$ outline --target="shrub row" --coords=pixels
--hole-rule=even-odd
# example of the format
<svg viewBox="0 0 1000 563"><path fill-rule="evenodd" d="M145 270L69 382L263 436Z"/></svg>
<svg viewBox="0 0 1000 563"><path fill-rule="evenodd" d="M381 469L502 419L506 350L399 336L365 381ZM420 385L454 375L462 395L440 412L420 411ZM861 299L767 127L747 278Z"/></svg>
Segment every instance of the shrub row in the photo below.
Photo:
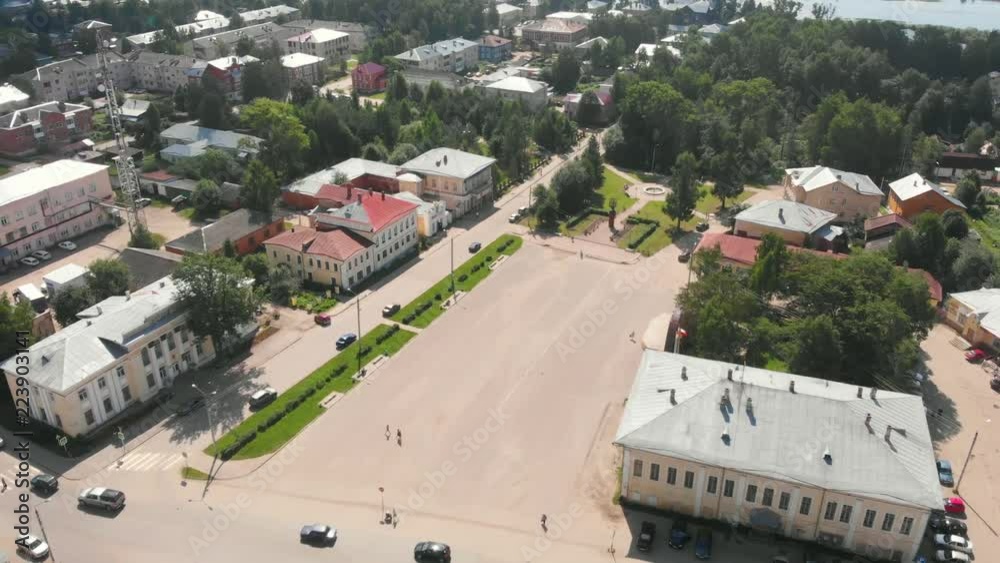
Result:
<svg viewBox="0 0 1000 563"><path fill-rule="evenodd" d="M406 316L402 319L404 324L408 324L412 323L415 319L433 306L433 303L430 301L420 303L417 307L413 312Z"/></svg>
<svg viewBox="0 0 1000 563"><path fill-rule="evenodd" d="M399 324L393 324L387 331L377 337L376 338L376 344L381 344L390 338L397 333L400 329Z"/></svg>
<svg viewBox="0 0 1000 563"><path fill-rule="evenodd" d="M236 442L232 444L223 450L220 455L223 460L229 460L241 449L255 439L257 435L257 431L252 431L247 434L238 438Z"/></svg>
<svg viewBox="0 0 1000 563"><path fill-rule="evenodd" d="M600 215L606 217L610 216L610 211L599 208L590 208L588 212L587 213L595 214Z"/></svg>
<svg viewBox="0 0 1000 563"><path fill-rule="evenodd" d="M632 224L643 224L659 226L659 221L653 219L641 217L633 215L627 218L625 222Z"/></svg>
<svg viewBox="0 0 1000 563"><path fill-rule="evenodd" d="M572 228L581 222L590 215L591 211L587 210L575 216L571 220L567 221L565 226L568 228Z"/></svg>
<svg viewBox="0 0 1000 563"><path fill-rule="evenodd" d="M655 232L658 227L658 223L653 222L656 224L649 225L644 233L640 236L628 244L629 249L634 250L639 246L650 236Z"/></svg>

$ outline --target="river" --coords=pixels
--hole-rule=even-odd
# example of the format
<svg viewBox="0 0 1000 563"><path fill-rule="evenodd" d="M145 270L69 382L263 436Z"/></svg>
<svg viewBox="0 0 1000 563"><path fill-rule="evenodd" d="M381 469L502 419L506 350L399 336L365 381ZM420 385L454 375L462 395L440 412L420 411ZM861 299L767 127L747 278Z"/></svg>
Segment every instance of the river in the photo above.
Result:
<svg viewBox="0 0 1000 563"><path fill-rule="evenodd" d="M802 14L808 16L814 3L831 4L835 9L835 17L846 19L861 19L888 20L917 25L935 25L960 28L974 28L984 30L993 30L1000 29L1000 1L992 0L941 0L933 1L911 0L804 0Z"/></svg>

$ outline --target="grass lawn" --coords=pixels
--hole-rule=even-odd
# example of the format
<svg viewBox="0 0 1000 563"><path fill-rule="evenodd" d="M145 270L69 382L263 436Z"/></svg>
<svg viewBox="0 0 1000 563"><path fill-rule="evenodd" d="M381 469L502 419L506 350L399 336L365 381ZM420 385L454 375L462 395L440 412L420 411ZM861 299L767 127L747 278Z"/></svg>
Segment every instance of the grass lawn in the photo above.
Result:
<svg viewBox="0 0 1000 563"><path fill-rule="evenodd" d="M488 267L489 262L474 273L472 268L478 264L483 264L487 256L497 259L501 253L496 249L507 241L513 241L501 254L511 255L519 249L523 242L520 237L512 235L502 235L487 246L483 248L460 266L455 269L454 275L458 289L467 292L472 290L475 286L492 272ZM421 304L430 303L431 305L413 319L409 324L416 327L424 328L445 311L439 305L451 295L451 276L447 275L391 317L394 321L401 322L412 313L416 313ZM464 280L460 279L463 275L467 277ZM441 299L436 299L439 294Z"/></svg>
<svg viewBox="0 0 1000 563"><path fill-rule="evenodd" d="M192 480L207 480L209 476L204 472L195 468L189 467L182 467L181 472L182 478Z"/></svg>
<svg viewBox="0 0 1000 563"><path fill-rule="evenodd" d="M985 248L991 249L1000 256L1000 254L997 250L1000 246L1000 212L995 209L991 209L981 218L970 218L970 226L978 232L982 239L982 243Z"/></svg>
<svg viewBox="0 0 1000 563"><path fill-rule="evenodd" d="M699 189L700 196L696 206L696 210L704 214L718 213L721 208L721 200L711 192L711 186L703 184ZM727 207L744 201L754 193L745 190L735 198L728 198L726 202Z"/></svg>
<svg viewBox="0 0 1000 563"><path fill-rule="evenodd" d="M376 344L376 339L391 329L390 325L381 324L283 393L271 404L252 415L219 439L217 445L206 448L204 453L211 455L220 452L242 436L257 430L256 438L234 455L232 459L246 459L258 457L275 451L294 437L313 420L326 411L319 403L333 392L347 393L355 384L351 377L358 367L357 352L362 349L369 349L361 358L362 365L382 354L390 356L398 352L416 333L401 329L380 344ZM300 397L310 388L318 390L272 426L262 431L258 431L260 424L276 413L285 409L287 404Z"/></svg>
<svg viewBox="0 0 1000 563"><path fill-rule="evenodd" d="M672 219L663 212L663 203L659 201L648 201L635 215L642 218L656 220L660 223L655 232L644 240L636 250L645 256L650 256L658 252L672 243L676 224L676 220ZM642 224L635 224L627 235L621 238L618 242L619 248L628 248L629 243L641 236L651 226ZM696 217L681 223L682 232L690 232L700 220Z"/></svg>
<svg viewBox="0 0 1000 563"><path fill-rule="evenodd" d="M172 207L171 203L165 200L157 199L152 199L149 205L155 208L168 208Z"/></svg>
<svg viewBox="0 0 1000 563"><path fill-rule="evenodd" d="M347 60L347 67L349 71L350 71L357 67L358 65L358 60L354 58L351 58Z"/></svg>
<svg viewBox="0 0 1000 563"><path fill-rule="evenodd" d="M386 92L382 91L384 92L380 92L366 96L367 98L380 100L384 100L386 96Z"/></svg>
<svg viewBox="0 0 1000 563"><path fill-rule="evenodd" d="M611 199L615 199L617 203L617 210L621 212L631 207L637 200L630 197L625 194L624 187L628 182L624 178L605 166L603 185L597 191L601 200L601 208L605 210L611 210L610 204Z"/></svg>
<svg viewBox="0 0 1000 563"><path fill-rule="evenodd" d="M332 308L336 305L337 301L335 298L317 292L305 290L304 289L292 296L292 307L297 309L304 310L310 313L320 313Z"/></svg>
<svg viewBox="0 0 1000 563"><path fill-rule="evenodd" d="M591 213L581 221L572 227L566 227L565 223L560 226L560 230L564 235L571 236L582 236L585 230L597 221L606 221L609 219L601 214Z"/></svg>

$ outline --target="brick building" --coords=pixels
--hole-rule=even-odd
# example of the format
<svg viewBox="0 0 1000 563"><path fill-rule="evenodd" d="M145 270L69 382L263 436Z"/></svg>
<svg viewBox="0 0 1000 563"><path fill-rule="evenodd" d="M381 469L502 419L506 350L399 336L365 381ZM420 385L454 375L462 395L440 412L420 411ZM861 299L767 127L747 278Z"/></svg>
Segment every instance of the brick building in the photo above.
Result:
<svg viewBox="0 0 1000 563"><path fill-rule="evenodd" d="M92 109L86 106L61 102L48 102L39 105L15 111L0 118L0 153L10 155L25 155L49 148L54 148L85 137L92 130Z"/></svg>
<svg viewBox="0 0 1000 563"><path fill-rule="evenodd" d="M388 75L387 68L375 63L369 62L357 66L352 72L352 85L354 90L360 94L367 94L376 92L380 92L386 89L388 80Z"/></svg>

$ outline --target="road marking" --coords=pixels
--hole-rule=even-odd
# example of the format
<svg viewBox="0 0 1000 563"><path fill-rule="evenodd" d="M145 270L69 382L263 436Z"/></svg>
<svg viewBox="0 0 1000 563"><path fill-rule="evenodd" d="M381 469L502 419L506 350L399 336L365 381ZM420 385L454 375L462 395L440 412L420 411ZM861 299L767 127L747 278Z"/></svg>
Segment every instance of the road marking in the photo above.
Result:
<svg viewBox="0 0 1000 563"><path fill-rule="evenodd" d="M166 471L178 463L183 460L183 456L180 454L174 454L174 456L165 464L161 466L161 471Z"/></svg>
<svg viewBox="0 0 1000 563"><path fill-rule="evenodd" d="M156 453L150 455L150 456L146 461L138 463L137 465L132 468L132 470L139 471L146 471L154 468L159 462L162 454Z"/></svg>
<svg viewBox="0 0 1000 563"><path fill-rule="evenodd" d="M147 472L148 471L167 471L179 463L184 459L182 454L175 453L155 452L135 452L126 455L122 458L121 463L117 461L108 466L108 470L117 471Z"/></svg>
<svg viewBox="0 0 1000 563"><path fill-rule="evenodd" d="M152 454L127 454L117 462L111 466L121 470L130 470L143 461L148 458Z"/></svg>

